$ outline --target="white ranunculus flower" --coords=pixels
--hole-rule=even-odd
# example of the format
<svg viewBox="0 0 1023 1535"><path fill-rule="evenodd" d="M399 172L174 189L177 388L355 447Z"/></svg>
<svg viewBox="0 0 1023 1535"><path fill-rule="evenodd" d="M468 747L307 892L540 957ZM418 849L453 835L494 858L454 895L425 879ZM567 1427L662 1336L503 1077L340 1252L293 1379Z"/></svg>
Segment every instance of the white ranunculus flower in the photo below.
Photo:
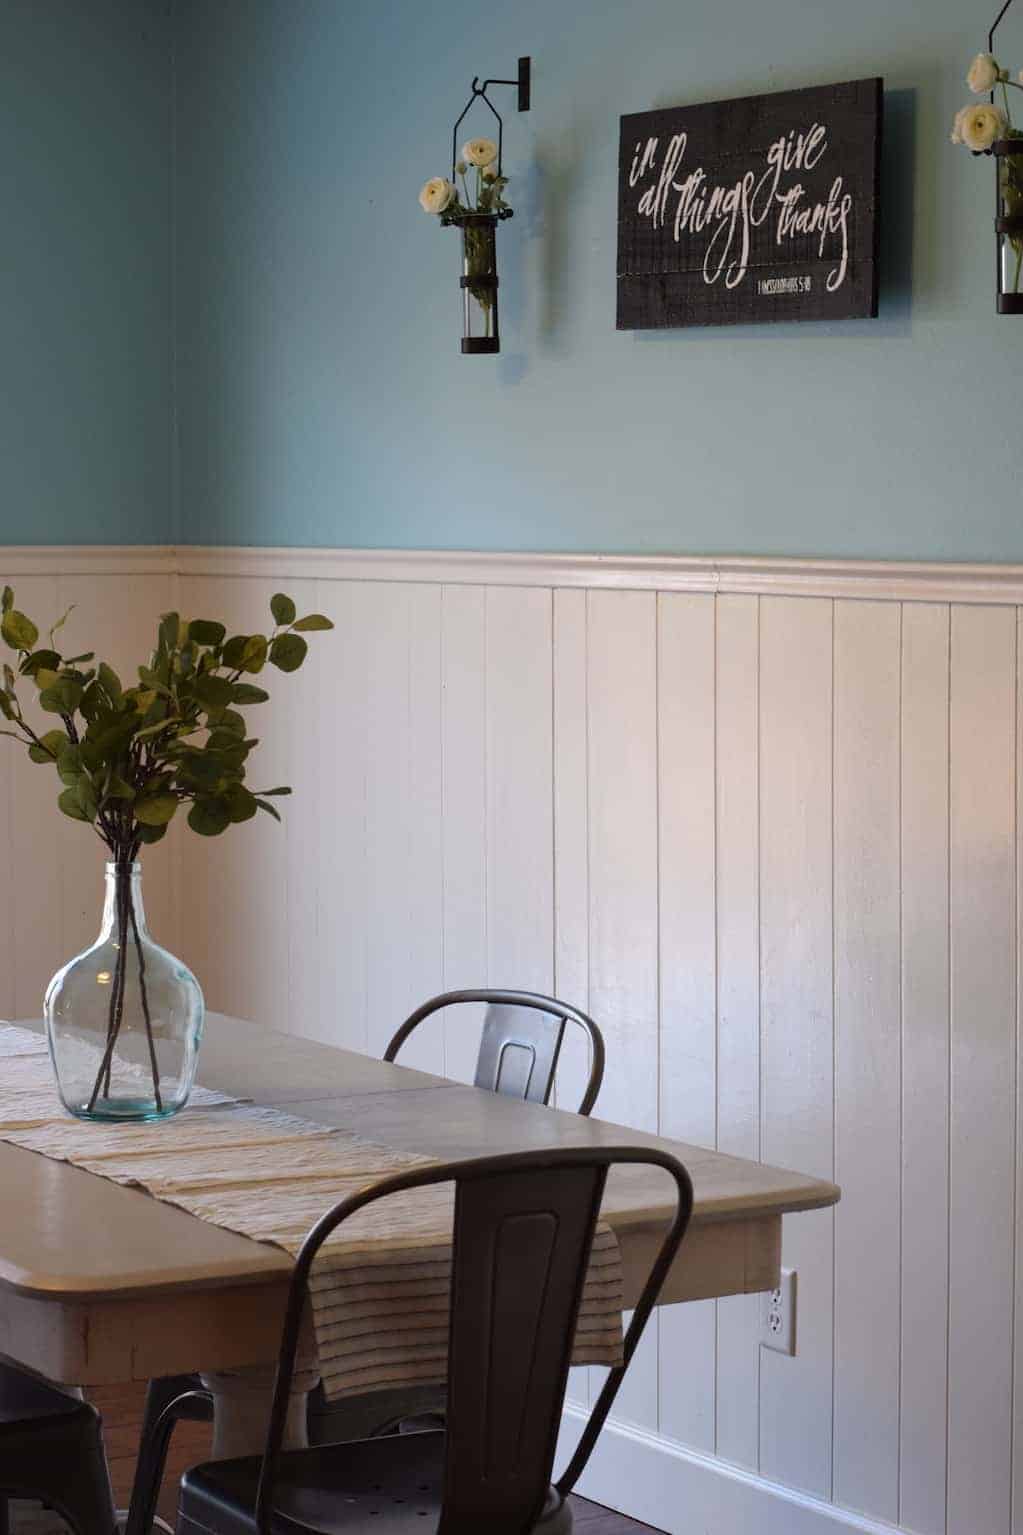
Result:
<svg viewBox="0 0 1023 1535"><path fill-rule="evenodd" d="M984 94L994 89L995 85L1006 76L990 53L980 53L974 59L967 74L966 83L975 94Z"/></svg>
<svg viewBox="0 0 1023 1535"><path fill-rule="evenodd" d="M455 170L458 175L463 176L468 172L468 163L464 160L460 160L456 162Z"/></svg>
<svg viewBox="0 0 1023 1535"><path fill-rule="evenodd" d="M989 149L994 142L1003 136L1008 125L1006 116L1002 109L992 104L980 104L964 110L958 123L961 138L968 148L975 152L981 152Z"/></svg>
<svg viewBox="0 0 1023 1535"><path fill-rule="evenodd" d="M479 168L484 168L496 160L498 152L497 146L493 141L486 138L475 138L467 141L462 150L462 156L470 164Z"/></svg>
<svg viewBox="0 0 1023 1535"><path fill-rule="evenodd" d="M419 195L420 204L426 213L437 214L443 213L457 196L455 187L443 177L433 177L425 183Z"/></svg>
<svg viewBox="0 0 1023 1535"><path fill-rule="evenodd" d="M960 108L956 113L950 136L952 144L960 144L964 142L962 132L962 121L966 114L972 110L972 105Z"/></svg>
<svg viewBox="0 0 1023 1535"><path fill-rule="evenodd" d="M498 176L498 172L496 164L493 164L483 169L482 174L483 180L487 182L492 182L496 180Z"/></svg>

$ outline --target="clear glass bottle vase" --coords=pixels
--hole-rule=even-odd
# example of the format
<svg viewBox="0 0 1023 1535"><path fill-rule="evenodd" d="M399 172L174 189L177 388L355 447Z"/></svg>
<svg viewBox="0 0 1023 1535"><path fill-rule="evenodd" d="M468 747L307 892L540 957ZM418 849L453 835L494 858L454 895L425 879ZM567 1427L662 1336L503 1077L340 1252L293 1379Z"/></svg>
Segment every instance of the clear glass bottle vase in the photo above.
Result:
<svg viewBox="0 0 1023 1535"><path fill-rule="evenodd" d="M186 1104L193 1084L204 1020L204 1003L200 986L188 967L152 940L146 923L141 886L141 864L126 861L106 864L106 891L101 930L94 944L59 970L46 989L45 1008L48 1041L61 1099L68 1111L81 1118L104 1120L152 1120L172 1115Z"/></svg>

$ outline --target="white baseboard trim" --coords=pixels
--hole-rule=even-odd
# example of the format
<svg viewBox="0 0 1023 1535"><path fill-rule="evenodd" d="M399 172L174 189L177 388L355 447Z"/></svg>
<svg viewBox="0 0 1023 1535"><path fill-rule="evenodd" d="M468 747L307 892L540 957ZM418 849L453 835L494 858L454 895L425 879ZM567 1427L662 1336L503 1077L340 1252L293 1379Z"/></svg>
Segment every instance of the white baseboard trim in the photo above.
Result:
<svg viewBox="0 0 1023 1535"><path fill-rule="evenodd" d="M1023 605L1023 566L797 559L489 553L460 551L180 546L0 546L0 579L53 573L106 575L165 574L276 581L305 579L343 581L665 591L1008 605Z"/></svg>
<svg viewBox="0 0 1023 1535"><path fill-rule="evenodd" d="M580 1494L672 1535L795 1535L849 1535L901 1535L895 1526L846 1511L799 1491L770 1482L753 1473L689 1449L638 1428L613 1421L606 1426L577 1489ZM586 1417L585 1409L565 1407L558 1463L563 1464L568 1448L575 1443Z"/></svg>

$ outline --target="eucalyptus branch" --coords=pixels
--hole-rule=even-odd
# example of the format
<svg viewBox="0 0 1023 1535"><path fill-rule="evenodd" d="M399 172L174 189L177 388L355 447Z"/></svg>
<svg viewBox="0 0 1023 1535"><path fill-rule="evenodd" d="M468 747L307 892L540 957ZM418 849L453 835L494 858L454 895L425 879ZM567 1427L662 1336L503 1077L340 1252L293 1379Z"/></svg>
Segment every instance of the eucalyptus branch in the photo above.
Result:
<svg viewBox="0 0 1023 1535"><path fill-rule="evenodd" d="M245 785L247 759L254 744L241 711L266 701L269 694L252 680L268 666L284 674L297 670L307 657L306 633L332 629L332 621L318 613L299 618L293 601L281 592L272 597L269 633L228 636L224 623L201 619L186 623L174 612L160 618L156 647L138 671L138 682L125 687L112 666L88 653L65 660L55 648L57 634L68 615L52 627L48 645L40 648L38 626L15 606L12 588L4 586L0 595L0 639L17 655L18 679L37 687L39 706L60 721L61 728L40 732L25 719L12 666L3 668L0 713L13 727L0 732L25 745L32 761L59 770L58 807L68 818L87 824L108 849L116 871L117 958L111 986L106 1039L90 1105L112 1090L119 1034L134 1003L126 1003L127 965L135 963L157 1104L160 1097L156 1052L131 882L131 869L145 848L162 840L180 807L185 806L190 830L211 838L262 813L281 819L271 799L290 790L280 788L254 793ZM129 932L134 940L134 960L130 960Z"/></svg>

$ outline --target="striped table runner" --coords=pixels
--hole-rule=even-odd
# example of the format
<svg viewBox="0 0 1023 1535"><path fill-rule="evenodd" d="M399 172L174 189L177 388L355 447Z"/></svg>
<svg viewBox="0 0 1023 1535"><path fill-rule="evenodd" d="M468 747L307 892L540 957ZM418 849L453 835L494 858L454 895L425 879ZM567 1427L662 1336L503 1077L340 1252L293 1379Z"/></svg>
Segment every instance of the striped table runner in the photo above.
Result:
<svg viewBox="0 0 1023 1535"><path fill-rule="evenodd" d="M235 1102L197 1087L188 1108L168 1121L144 1124L104 1124L79 1121L62 1112L43 1041L32 1032L0 1024L0 1139L145 1191L208 1222L296 1254L310 1226L338 1200L398 1172L435 1160L375 1144L342 1129L322 1126L275 1109ZM324 1246L309 1282L312 1317L325 1393L330 1400L403 1385L444 1383L446 1371L453 1187L442 1185L391 1197L351 1217ZM622 1272L617 1240L603 1222L597 1229L573 1351L573 1363L614 1365L621 1361Z"/></svg>

